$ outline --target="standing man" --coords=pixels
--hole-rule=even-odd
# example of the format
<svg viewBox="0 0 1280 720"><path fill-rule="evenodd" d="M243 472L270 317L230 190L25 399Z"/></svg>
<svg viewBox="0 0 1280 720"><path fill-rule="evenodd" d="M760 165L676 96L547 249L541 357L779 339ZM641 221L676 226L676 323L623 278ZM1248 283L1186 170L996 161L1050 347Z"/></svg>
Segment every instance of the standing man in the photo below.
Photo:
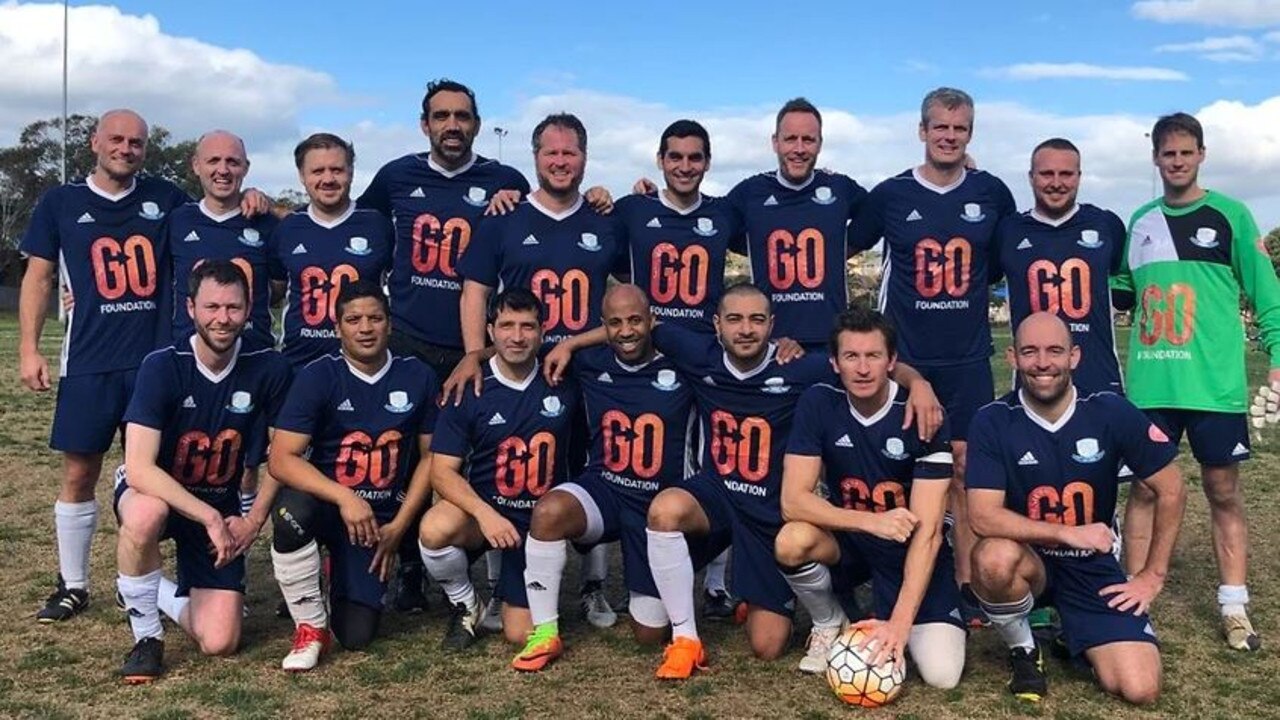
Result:
<svg viewBox="0 0 1280 720"><path fill-rule="evenodd" d="M818 108L802 97L787 101L777 113L772 145L778 159L778 170L749 177L733 188L727 199L745 223L746 238L736 240L732 249L749 257L752 282L766 294L775 309L777 332L819 352L824 349L834 319L847 306L846 262L851 253L846 240L848 223L857 215L867 194L861 186L845 175L815 169L822 146L822 119Z"/></svg>
<svg viewBox="0 0 1280 720"><path fill-rule="evenodd" d="M1164 586L1187 498L1182 476L1174 462L1178 448L1161 429L1124 398L1106 391L1082 397L1071 381L1081 354L1064 322L1045 311L1028 317L1018 328L1006 357L1018 372L1021 388L983 407L972 420L970 473L966 477L973 529L982 538L973 551L974 591L1010 652L1010 692L1020 699L1039 702L1047 692L1041 649L1033 635L1028 615L1037 599L1058 607L1066 644L1072 656L1085 656L1103 690L1136 705L1155 703L1161 689L1161 659L1147 611ZM1111 552L1114 538L1109 524L1114 515L1121 467L1126 463L1157 501L1151 549L1140 568L1128 578Z"/></svg>
<svg viewBox="0 0 1280 720"><path fill-rule="evenodd" d="M1262 644L1246 613L1248 537L1238 463L1251 455L1246 416L1247 385L1239 295L1247 296L1271 360L1268 383L1280 382L1280 286L1253 217L1243 203L1198 185L1198 170L1205 158L1202 126L1192 115L1177 113L1159 118L1152 130L1153 160L1163 180L1164 195L1137 210L1131 220L1123 262L1115 287L1135 294L1137 302L1128 362L1129 395L1177 444L1185 431L1201 470L1202 484L1211 509L1213 543L1220 577L1217 596L1227 645L1238 650L1257 651ZM1126 511L1126 569L1131 571L1148 563L1156 500L1145 487L1135 486Z"/></svg>
<svg viewBox="0 0 1280 720"><path fill-rule="evenodd" d="M38 622L67 621L87 608L89 555L98 515L95 492L104 453L110 448L133 390L136 371L143 357L158 345L168 343L169 319L165 314L168 277L160 232L167 213L190 199L169 181L137 175L144 164L148 124L134 111L121 109L102 114L89 141L97 163L86 180L50 189L39 201L19 248L29 258L21 288L19 318L19 358L21 379L28 389L39 392L51 389L50 367L38 347L56 269L60 264L60 280L78 301L68 314L58 374L60 378L49 446L63 454L63 477L54 510L60 572L58 585L37 615Z"/></svg>
<svg viewBox="0 0 1280 720"><path fill-rule="evenodd" d="M1081 176L1080 152L1070 140L1053 137L1038 144L1032 153L1029 177L1035 203L1031 210L1004 218L997 229L998 261L992 272L995 282L1003 274L1008 280L1011 327L1016 327L1034 312L1047 312L1057 315L1071 330L1074 343L1081 348L1081 363L1072 376L1077 387L1086 394L1098 391L1122 392L1121 374L1114 339L1109 282L1105 280L1119 271L1125 240L1125 224L1115 213L1092 205L1076 203Z"/></svg>
<svg viewBox="0 0 1280 720"><path fill-rule="evenodd" d="M163 632L161 611L193 636L203 654L224 656L236 652L241 634L245 569L244 554L264 525L275 494L275 481L268 480L248 513L241 517L240 485L245 473L259 463L266 451L269 433L288 387L291 369L273 349L245 350L241 342L250 312L249 284L241 268L229 260L211 259L188 273L185 310L196 334L147 356L138 371L136 390L125 414L127 442L124 472L118 472L114 501L120 527L117 552L118 585L136 642L121 671L125 683L151 682L163 672ZM176 541L177 583L162 575L160 542L168 537Z"/></svg>
<svg viewBox="0 0 1280 720"><path fill-rule="evenodd" d="M945 87L929 92L922 102L918 135L925 148L925 163L877 184L850 231L854 250L869 250L883 238L883 274L878 307L900 332L899 358L917 368L932 383L944 405L951 428L954 466L949 506L953 521L957 581L961 584L963 609L970 624L983 623L969 589L969 554L975 540L966 518L963 476L968 425L976 410L991 400L995 390L988 359L993 350L988 318L990 267L998 221L1016 210L1013 197L1002 181L986 172L966 168L967 148L973 131L974 107L972 98L962 91Z"/></svg>

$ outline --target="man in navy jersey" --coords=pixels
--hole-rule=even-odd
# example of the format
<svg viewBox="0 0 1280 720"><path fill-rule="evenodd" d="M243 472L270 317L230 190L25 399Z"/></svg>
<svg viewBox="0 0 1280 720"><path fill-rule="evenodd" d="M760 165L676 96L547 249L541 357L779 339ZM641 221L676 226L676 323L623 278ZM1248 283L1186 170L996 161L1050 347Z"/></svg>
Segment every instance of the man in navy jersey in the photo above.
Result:
<svg viewBox="0 0 1280 720"><path fill-rule="evenodd" d="M395 233L389 220L377 211L357 208L350 197L355 155L352 144L330 133L315 133L298 144L294 152L296 166L310 204L286 216L276 229L271 276L288 284L280 350L296 368L341 349L337 333L336 300L344 285L364 278L380 284L391 264Z"/></svg>
<svg viewBox="0 0 1280 720"><path fill-rule="evenodd" d="M20 295L19 322L19 370L24 386L40 393L51 388L50 369L38 346L56 268L61 264L60 281L79 302L68 312L60 362L58 392L49 446L63 454L63 478L54 509L60 573L58 585L36 617L42 623L69 619L87 608L89 552L97 522L96 485L105 451L109 449L132 393L136 370L143 357L160 344L167 344L168 324L162 224L169 212L190 199L170 181L138 175L144 163L148 132L146 121L132 111L120 109L102 114L89 141L97 163L87 179L54 188L42 195L18 249L28 257Z"/></svg>
<svg viewBox="0 0 1280 720"><path fill-rule="evenodd" d="M1080 151L1068 139L1052 138L1041 142L1032 152L1029 176L1035 202L1033 209L1004 218L998 226L996 241L998 259L991 272L994 280L1007 277L1011 326L1015 327L1034 312L1051 312L1066 322L1081 353L1081 363L1073 373L1073 382L1086 394L1101 390L1122 392L1121 375L1114 342L1111 299L1107 279L1119 271L1125 240L1125 224L1115 213L1092 205L1076 203L1081 175Z"/></svg>
<svg viewBox="0 0 1280 720"><path fill-rule="evenodd" d="M534 630L512 664L517 671L539 671L563 653L558 624L559 592L569 541L582 545L620 541L633 631L640 643L661 643L668 621L648 567L645 527L649 503L661 488L679 483L685 477L685 451L692 411L692 390L688 379L678 373L673 362L654 350L651 338L653 323L649 299L636 285L616 285L605 294L603 322L609 345L588 348L575 354L570 369L581 387L592 437L587 470L572 482L556 486L535 504L525 548L525 587Z"/></svg>
<svg viewBox="0 0 1280 720"><path fill-rule="evenodd" d="M1021 388L982 408L973 420L970 467L966 477L973 528L982 539L973 550L974 590L1009 650L1013 675L1008 688L1017 697L1037 702L1047 693L1041 651L1033 638L1028 616L1036 599L1050 602L1058 608L1068 649L1075 656L1083 655L1104 690L1134 704L1152 704L1159 697L1162 665L1147 610L1164 586L1187 496L1182 476L1174 462L1178 450L1161 429L1123 397L1106 391L1083 396L1071 381L1081 353L1064 321L1044 311L1023 320L1006 355L1018 372ZM1127 464L1156 497L1154 533L1145 566L1128 580L1112 552L1114 537L1111 530L1121 464Z"/></svg>
<svg viewBox="0 0 1280 720"><path fill-rule="evenodd" d="M788 101L777 113L772 145L778 159L778 170L749 177L733 188L726 199L745 223L745 239L737 239L731 249L749 256L752 282L768 295L775 309L778 332L816 350L824 347L834 318L848 305L844 266L850 253L846 241L848 222L858 213L867 192L848 176L815 169L822 143L822 116L816 107L803 97Z"/></svg>
<svg viewBox="0 0 1280 720"><path fill-rule="evenodd" d="M814 621L800 671L825 673L830 645L849 621L832 586L832 569L848 588L871 577L876 620L864 622L873 651L872 665L892 658L903 668L908 648L924 681L933 687L954 688L964 667L966 636L961 619L951 551L942 535L943 519L952 467L946 425L928 441L922 441L913 427L902 428L907 392L889 378L896 362L896 333L880 313L857 304L840 315L831 338L830 354L841 383L813 385L799 400L783 466L782 513L787 522L777 536L776 553L790 587ZM815 494L816 485L825 477L827 499Z"/></svg>
<svg viewBox="0 0 1280 720"><path fill-rule="evenodd" d="M995 229L999 219L1016 211L1013 196L1001 180L985 172L966 168L967 148L973 130L974 110L972 98L962 91L943 87L928 93L922 103L918 135L925 148L925 163L877 184L849 231L854 251L869 250L883 238L883 271L878 308L899 331L899 358L917 367L934 386L945 407L952 435L954 477L950 496L957 579L961 584L966 618L972 625L983 622L969 593L969 553L974 541L965 512L963 485L967 429L974 412L993 398L994 385L989 364L992 347L988 316L990 259L995 253Z"/></svg>
<svg viewBox="0 0 1280 720"><path fill-rule="evenodd" d="M204 655L228 655L236 651L241 633L246 551L265 523L275 492L274 481L267 481L249 513L242 518L239 488L244 472L260 462L291 376L287 362L273 349L246 350L241 337L249 314L249 284L240 267L227 260L212 259L189 273L186 310L196 334L147 356L138 371L136 389L125 415L127 444L124 469L117 472L115 505L120 527L117 552L119 588L136 642L120 671L126 683L150 682L163 672L163 633L161 611L192 635ZM176 541L177 583L161 575L160 541L167 538Z"/></svg>
<svg viewBox="0 0 1280 720"><path fill-rule="evenodd" d="M421 557L430 576L438 582L454 609L442 646L461 651L475 642L482 606L469 577L470 555L494 548L503 551L500 577L495 591L502 600L502 629L508 642L523 643L532 629L523 575L525 566L523 547L535 502L554 485L568 478L567 445L580 394L574 382L553 388L542 376L538 355L543 340L544 310L540 300L525 287L514 286L497 294L487 330L495 353L486 364L481 394L464 393L459 404L445 404L437 429L430 484L442 499L425 514L419 528Z"/></svg>
<svg viewBox="0 0 1280 720"><path fill-rule="evenodd" d="M276 578L296 626L292 649L282 662L283 669L296 672L312 670L329 644L330 630L344 648L358 650L368 647L377 634L386 584L400 543L430 498L429 468L438 386L433 370L415 357L396 357L387 349L391 327L388 302L377 280L363 279L345 285L335 301L342 353L319 358L299 371L280 414L270 452L269 471L283 485L274 508L272 560ZM331 563L328 611L320 586L321 562L319 544L327 546Z"/></svg>

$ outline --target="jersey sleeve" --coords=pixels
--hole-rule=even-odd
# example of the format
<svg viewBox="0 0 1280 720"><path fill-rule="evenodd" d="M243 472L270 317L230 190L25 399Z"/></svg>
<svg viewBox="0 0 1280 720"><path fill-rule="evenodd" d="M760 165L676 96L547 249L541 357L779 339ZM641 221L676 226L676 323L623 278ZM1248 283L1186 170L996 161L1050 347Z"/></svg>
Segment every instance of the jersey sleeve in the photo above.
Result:
<svg viewBox="0 0 1280 720"><path fill-rule="evenodd" d="M824 443L824 430L827 419L823 409L823 396L827 391L818 387L811 387L800 398L794 411L792 428L786 448L786 454L810 457L821 457Z"/></svg>
<svg viewBox="0 0 1280 720"><path fill-rule="evenodd" d="M1118 239L1111 248L1112 255L1109 261L1109 276L1116 276L1120 271L1125 249L1126 228L1122 219L1112 211L1105 211L1104 223L1110 236Z"/></svg>
<svg viewBox="0 0 1280 720"><path fill-rule="evenodd" d="M374 210L387 218L392 218L392 210L388 178L388 165L384 165L375 175L367 188L359 197L356 202L357 208Z"/></svg>
<svg viewBox="0 0 1280 720"><path fill-rule="evenodd" d="M732 214L736 216L738 223L735 228L736 232L730 236L728 244L729 250L741 255L747 255L747 237L745 225L745 210L747 190L749 180L743 180L733 187L724 200Z"/></svg>
<svg viewBox="0 0 1280 720"><path fill-rule="evenodd" d="M622 216L615 211L612 216L608 216L607 218L612 227L613 236L617 239L615 254L612 265L611 274L620 281L630 281L631 269L630 244L627 225Z"/></svg>
<svg viewBox="0 0 1280 720"><path fill-rule="evenodd" d="M1116 396L1108 404L1108 415L1116 434L1124 462L1137 478L1145 478L1157 472L1175 459L1178 449L1161 429L1146 415L1126 399Z"/></svg>
<svg viewBox="0 0 1280 720"><path fill-rule="evenodd" d="M283 220L274 227L268 243L267 264L268 276L271 281L287 281L287 271L284 264L283 257L285 250L281 244L281 235L279 230L286 220Z"/></svg>
<svg viewBox="0 0 1280 720"><path fill-rule="evenodd" d="M965 489L986 489L1004 491L1008 488L1007 472L1001 457L998 431L994 426L992 413L979 411L975 416L970 427L966 455Z"/></svg>
<svg viewBox="0 0 1280 720"><path fill-rule="evenodd" d="M293 374L291 366L282 356L277 355L274 359L267 383L267 395L264 407L264 417L268 427L275 428L281 410L289 392Z"/></svg>
<svg viewBox="0 0 1280 720"><path fill-rule="evenodd" d="M58 188L53 188L45 193L38 202L33 212L28 226L20 242L19 249L22 253L57 263L60 249L60 236L58 226L61 205Z"/></svg>
<svg viewBox="0 0 1280 720"><path fill-rule="evenodd" d="M886 193L881 185L872 190L861 204L861 208L849 226L847 232L847 240L849 252L854 253L869 250L879 242L884 232L883 216Z"/></svg>
<svg viewBox="0 0 1280 720"><path fill-rule="evenodd" d="M1002 252L1005 242L1005 236L1010 233L1011 227L1015 220L1016 216L1009 216L999 218L989 248L989 260L988 264L989 284L994 286L1005 280L1005 274L1001 259Z"/></svg>
<svg viewBox="0 0 1280 720"><path fill-rule="evenodd" d="M678 368L687 371L700 372L719 345L713 336L693 331L673 323L660 323L654 327L652 335L656 348L671 359Z"/></svg>
<svg viewBox="0 0 1280 720"><path fill-rule="evenodd" d="M854 180L846 177L848 186L847 195L850 199L846 219L850 226L857 217L868 200L869 192ZM850 258L862 249L855 248L850 244L846 242L846 253ZM846 241L849 233L846 229Z"/></svg>
<svg viewBox="0 0 1280 720"><path fill-rule="evenodd" d="M169 181L170 186L167 200L169 204L165 212L180 207L185 204L195 202L194 198L179 186Z"/></svg>
<svg viewBox="0 0 1280 720"><path fill-rule="evenodd" d="M1144 210L1140 208L1131 219L1125 232L1116 273L1110 279L1109 284L1112 291L1113 301L1117 308L1126 309L1133 307L1134 283L1131 269L1128 263L1128 251L1132 236L1133 223ZM1123 302L1126 298L1128 300L1127 307ZM1116 302L1118 298L1121 302Z"/></svg>
<svg viewBox="0 0 1280 720"><path fill-rule="evenodd" d="M1248 209L1239 203L1231 219L1234 245L1232 249L1233 269L1245 295L1254 309L1254 316L1264 344L1271 359L1270 368L1280 368L1280 281L1265 247L1264 239Z"/></svg>
<svg viewBox="0 0 1280 720"><path fill-rule="evenodd" d="M160 431L166 428L173 403L175 391L180 386L172 367L172 360L168 352L162 351L147 356L139 367L135 382L135 388L123 417L123 423L134 424Z"/></svg>
<svg viewBox="0 0 1280 720"><path fill-rule="evenodd" d="M1002 218L1012 216L1017 214L1017 210L1015 198L1006 184L998 178L992 175L996 187L995 194L995 199L998 216Z"/></svg>
<svg viewBox="0 0 1280 720"><path fill-rule="evenodd" d="M466 458L470 450L469 430L472 398L464 398L459 405L448 404L439 411L434 427L432 439L432 453Z"/></svg>
<svg viewBox="0 0 1280 720"><path fill-rule="evenodd" d="M514 168L507 167L507 174L503 181L502 189L512 189L520 192L522 199L530 194L531 190L530 184L523 174Z"/></svg>
<svg viewBox="0 0 1280 720"><path fill-rule="evenodd" d="M298 374L289 390L277 415L275 426L277 430L292 432L313 437L324 415L325 394L332 382L320 365L308 365Z"/></svg>
<svg viewBox="0 0 1280 720"><path fill-rule="evenodd" d="M385 237L385 242L379 256L378 263L380 270L380 281L391 271L393 260L394 247L396 242L396 234L394 225L388 217L384 215L379 215L379 226Z"/></svg>
<svg viewBox="0 0 1280 720"><path fill-rule="evenodd" d="M418 430L420 435L433 435L437 425L440 412L436 399L439 394L439 385L436 374L432 368L424 363L423 367L425 374L425 384L424 403L426 407L422 415Z"/></svg>
<svg viewBox="0 0 1280 720"><path fill-rule="evenodd" d="M945 420L929 441L919 441L916 422L907 431L911 437L915 437L919 447L913 470L913 479L937 480L950 479L953 474L953 454L950 439L949 421Z"/></svg>
<svg viewBox="0 0 1280 720"><path fill-rule="evenodd" d="M499 283L499 271L501 267L500 239L506 216L485 217L477 224L475 235L470 246L462 256L458 266L459 273L467 280L473 281L494 289Z"/></svg>

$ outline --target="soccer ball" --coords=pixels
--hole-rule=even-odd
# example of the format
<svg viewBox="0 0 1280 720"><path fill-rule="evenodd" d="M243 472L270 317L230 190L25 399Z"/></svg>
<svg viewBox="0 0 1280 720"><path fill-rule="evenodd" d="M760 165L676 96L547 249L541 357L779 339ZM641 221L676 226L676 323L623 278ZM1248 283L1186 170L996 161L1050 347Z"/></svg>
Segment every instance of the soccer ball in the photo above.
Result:
<svg viewBox="0 0 1280 720"><path fill-rule="evenodd" d="M891 660L873 667L867 663L872 654L871 647L860 651L856 648L867 635L862 629L848 628L832 643L828 656L826 677L836 696L846 703L871 708L889 704L899 695L905 678L903 673Z"/></svg>

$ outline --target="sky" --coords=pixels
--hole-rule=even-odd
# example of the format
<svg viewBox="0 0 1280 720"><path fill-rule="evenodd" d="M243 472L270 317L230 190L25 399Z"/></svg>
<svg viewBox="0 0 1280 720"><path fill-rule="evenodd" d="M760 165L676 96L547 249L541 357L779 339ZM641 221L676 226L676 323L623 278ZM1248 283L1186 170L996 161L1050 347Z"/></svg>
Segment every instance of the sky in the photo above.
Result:
<svg viewBox="0 0 1280 720"><path fill-rule="evenodd" d="M247 183L272 193L297 186L291 147L310 132L326 129L355 142L358 190L385 161L428 147L418 128L421 97L429 79L449 76L476 89L483 125L476 151L498 157L497 127L507 130L500 156L531 176L530 130L548 112L574 111L589 129L587 185L603 185L620 197L640 175L655 176L656 141L665 125L684 116L701 121L712 132L713 166L703 190L718 195L749 174L777 165L768 142L777 108L790 97L808 96L824 113L824 145L819 165L849 174L868 187L923 160L917 133L920 100L929 90L946 84L972 93L977 109L970 154L1008 183L1023 208L1032 202L1026 176L1031 147L1051 135L1071 138L1083 151L1082 200L1113 209L1125 217L1154 194L1148 130L1158 115L1180 110L1194 113L1205 124L1207 153L1201 183L1248 201L1264 231L1280 224L1280 71L1280 0L1077 0L1071 3L913 1L909 3L809 2L788 6L750 1L562 4L492 1L464 11L462 3L240 1L174 3L139 0L106 4L69 3L69 100L71 112L95 114L117 106L133 107L183 139L220 127L244 136L253 166ZM12 144L25 124L61 113L62 5L0 0L0 145Z"/></svg>

